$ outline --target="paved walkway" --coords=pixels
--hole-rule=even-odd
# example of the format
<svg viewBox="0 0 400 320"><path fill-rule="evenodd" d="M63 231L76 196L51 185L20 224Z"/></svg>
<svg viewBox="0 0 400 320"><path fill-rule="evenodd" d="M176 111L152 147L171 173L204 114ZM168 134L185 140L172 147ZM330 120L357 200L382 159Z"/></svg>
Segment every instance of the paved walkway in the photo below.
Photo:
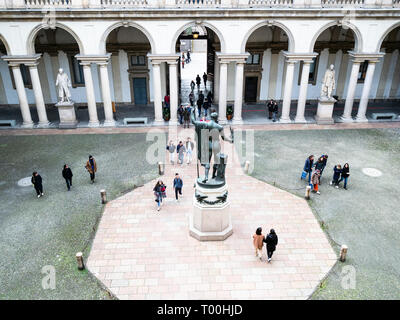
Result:
<svg viewBox="0 0 400 320"><path fill-rule="evenodd" d="M193 185L196 173L195 164L167 165L162 180L167 184L167 198L161 210L157 212L152 189L155 184L155 180L107 204L97 231L87 263L88 268L120 299L306 299L338 259L305 200L257 180L244 174L238 162L234 161L232 145L225 143L224 148L229 157L227 172L233 229L233 235L223 242L200 242L189 236L188 221L192 209ZM252 242L252 236L259 225L265 232L274 227L279 237L279 243L271 263L265 262L265 249L263 263L255 257ZM180 172L184 182L183 197L177 204L173 198L172 182L175 172ZM193 135L193 129L181 129L176 132L169 132L169 139L180 140Z"/></svg>

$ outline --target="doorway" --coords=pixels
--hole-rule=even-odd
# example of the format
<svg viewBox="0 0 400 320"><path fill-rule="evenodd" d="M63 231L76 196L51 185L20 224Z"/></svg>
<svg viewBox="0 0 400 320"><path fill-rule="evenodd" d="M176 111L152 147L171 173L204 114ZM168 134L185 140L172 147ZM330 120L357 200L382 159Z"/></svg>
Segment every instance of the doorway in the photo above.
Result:
<svg viewBox="0 0 400 320"><path fill-rule="evenodd" d="M245 82L245 101L246 103L251 102L256 102L257 100L258 79L258 78L259 77L246 77Z"/></svg>
<svg viewBox="0 0 400 320"><path fill-rule="evenodd" d="M133 86L134 100L135 104L144 105L146 105L148 100L147 91L147 82L145 77L134 77L132 82Z"/></svg>

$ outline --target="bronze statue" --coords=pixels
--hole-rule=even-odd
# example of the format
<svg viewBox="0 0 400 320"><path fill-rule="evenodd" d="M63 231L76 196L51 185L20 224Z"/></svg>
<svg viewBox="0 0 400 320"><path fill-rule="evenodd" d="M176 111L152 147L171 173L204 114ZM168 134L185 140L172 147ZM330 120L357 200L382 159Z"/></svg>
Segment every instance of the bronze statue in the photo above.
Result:
<svg viewBox="0 0 400 320"><path fill-rule="evenodd" d="M211 187L218 187L225 184L225 169L227 161L227 155L220 153L221 149L221 145L219 139L220 136L225 141L233 142L233 133L231 127L231 137L229 138L225 137L223 127L218 122L218 115L215 111L211 113L209 121L198 121L195 117L195 110L192 110L191 115L191 122L195 125L197 150L197 158L201 165L205 167L205 174L203 179L198 178L198 183L200 183L204 186ZM212 179L209 181L209 174L211 159L214 154L214 161Z"/></svg>

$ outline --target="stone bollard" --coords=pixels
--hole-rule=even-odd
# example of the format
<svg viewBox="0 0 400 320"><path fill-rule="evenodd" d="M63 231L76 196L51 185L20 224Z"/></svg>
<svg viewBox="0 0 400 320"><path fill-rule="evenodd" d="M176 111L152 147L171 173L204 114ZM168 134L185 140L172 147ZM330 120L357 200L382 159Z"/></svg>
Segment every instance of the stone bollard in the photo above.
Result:
<svg viewBox="0 0 400 320"><path fill-rule="evenodd" d="M345 245L342 245L340 251L340 256L339 260L342 262L345 262L348 249L349 248Z"/></svg>
<svg viewBox="0 0 400 320"><path fill-rule="evenodd" d="M310 199L311 186L308 185L306 188L305 195L305 199L308 200Z"/></svg>
<svg viewBox="0 0 400 320"><path fill-rule="evenodd" d="M159 175L163 175L164 173L164 164L162 162L158 162L158 165Z"/></svg>
<svg viewBox="0 0 400 320"><path fill-rule="evenodd" d="M85 269L84 263L83 260L83 256L82 252L78 252L76 255L76 257L78 265L78 269L81 270Z"/></svg>
<svg viewBox="0 0 400 320"><path fill-rule="evenodd" d="M247 160L245 162L244 170L247 175L249 171L250 162L251 161Z"/></svg>
<svg viewBox="0 0 400 320"><path fill-rule="evenodd" d="M105 204L107 202L106 195L106 190L102 189L101 191L100 189L101 196L101 200L102 204Z"/></svg>

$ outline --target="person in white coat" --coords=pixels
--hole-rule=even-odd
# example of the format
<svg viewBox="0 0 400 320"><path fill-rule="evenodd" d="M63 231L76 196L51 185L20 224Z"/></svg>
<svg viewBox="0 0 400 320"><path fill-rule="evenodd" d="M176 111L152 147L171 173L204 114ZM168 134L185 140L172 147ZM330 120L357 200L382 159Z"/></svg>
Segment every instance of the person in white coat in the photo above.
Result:
<svg viewBox="0 0 400 320"><path fill-rule="evenodd" d="M186 149L187 163L188 164L190 164L192 160L192 155L194 148L194 144L191 140L189 136L185 144Z"/></svg>

